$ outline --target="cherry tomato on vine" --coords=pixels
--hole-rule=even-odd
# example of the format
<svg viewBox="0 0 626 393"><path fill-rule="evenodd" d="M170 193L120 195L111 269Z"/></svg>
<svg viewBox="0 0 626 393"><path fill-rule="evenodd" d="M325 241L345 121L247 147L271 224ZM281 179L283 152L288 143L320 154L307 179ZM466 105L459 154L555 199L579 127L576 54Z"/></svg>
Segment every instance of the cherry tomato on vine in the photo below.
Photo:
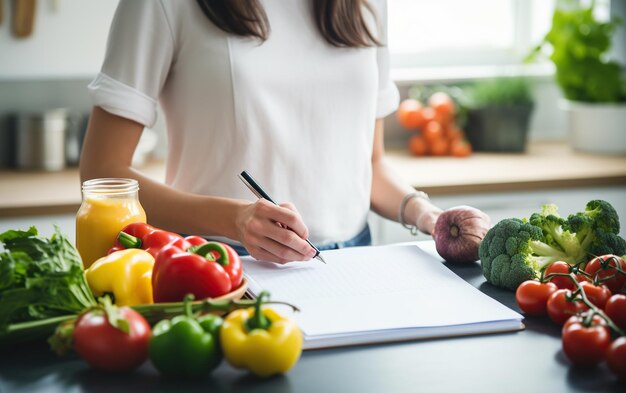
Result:
<svg viewBox="0 0 626 393"><path fill-rule="evenodd" d="M592 280L592 278L587 275L582 269L578 270L579 269L574 269L573 274L574 272L577 282L581 283L584 282L591 282Z"/></svg>
<svg viewBox="0 0 626 393"><path fill-rule="evenodd" d="M597 278L613 292L620 292L626 283L626 274L620 274L616 268L619 265L622 271L626 272L626 262L621 258L615 255L610 254L597 257L588 262L584 270L588 274L594 279ZM612 278L607 278L612 276Z"/></svg>
<svg viewBox="0 0 626 393"><path fill-rule="evenodd" d="M107 371L119 372L132 370L142 364L148 357L148 345L151 334L151 329L145 318L131 308L123 307L118 310L120 316L128 322L129 331L127 333L111 325L105 312L101 310L88 311L80 316L77 321L73 333L74 347L81 358L94 368Z"/></svg>
<svg viewBox="0 0 626 393"><path fill-rule="evenodd" d="M595 285L588 281L579 283L583 289L589 301L599 308L604 309L605 306L612 294L610 290L604 285Z"/></svg>
<svg viewBox="0 0 626 393"><path fill-rule="evenodd" d="M579 314L572 316L566 320L561 329L564 330L570 325L576 323L583 323L588 317L585 312L584 314ZM592 318L592 324L600 326L607 326L607 323L604 318L603 318L598 315L594 315Z"/></svg>
<svg viewBox="0 0 626 393"><path fill-rule="evenodd" d="M551 294L547 302L547 311L548 315L552 321L559 325L563 325L567 319L587 309L586 305L577 299L571 302L572 291L565 289L559 289Z"/></svg>
<svg viewBox="0 0 626 393"><path fill-rule="evenodd" d="M608 317L619 327L626 332L626 295L622 294L616 294L611 296L606 303L604 310Z"/></svg>
<svg viewBox="0 0 626 393"><path fill-rule="evenodd" d="M604 360L606 352L611 343L610 331L605 325L592 323L591 326L585 326L579 316L572 316L573 322L567 321L562 330L562 345L563 351L568 359L576 366L593 366L598 364Z"/></svg>
<svg viewBox="0 0 626 393"><path fill-rule="evenodd" d="M568 263L561 261L557 261L550 264L544 273L544 277L549 277L550 274L570 274L570 266ZM555 276L548 279L553 283L560 289L575 289L576 285L569 276Z"/></svg>
<svg viewBox="0 0 626 393"><path fill-rule="evenodd" d="M606 356L607 363L610 370L617 376L621 379L626 379L626 336L622 336L613 341L607 351Z"/></svg>
<svg viewBox="0 0 626 393"><path fill-rule="evenodd" d="M527 280L518 287L516 291L516 300L520 308L525 314L539 316L547 314L546 306L549 296L558 289L556 285L550 282L543 283L533 280Z"/></svg>

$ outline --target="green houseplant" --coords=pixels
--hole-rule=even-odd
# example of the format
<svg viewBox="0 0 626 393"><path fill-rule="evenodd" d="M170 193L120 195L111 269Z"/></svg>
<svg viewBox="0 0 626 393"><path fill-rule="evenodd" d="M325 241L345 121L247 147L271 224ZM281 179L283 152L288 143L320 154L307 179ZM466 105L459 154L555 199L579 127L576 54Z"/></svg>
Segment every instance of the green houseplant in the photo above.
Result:
<svg viewBox="0 0 626 393"><path fill-rule="evenodd" d="M547 53L556 70L555 78L565 97L563 107L567 113L571 141L574 148L588 151L622 153L626 153L626 81L622 66L608 56L613 35L620 22L616 17L603 22L594 15L595 1L585 2L578 0L559 0L553 14L551 28L542 41L528 56L531 61Z"/></svg>
<svg viewBox="0 0 626 393"><path fill-rule="evenodd" d="M467 114L466 135L475 151L512 152L521 152L525 150L529 123L533 108L533 101L530 84L527 79L520 77L499 77L475 82L463 88L464 94L464 103L467 108Z"/></svg>

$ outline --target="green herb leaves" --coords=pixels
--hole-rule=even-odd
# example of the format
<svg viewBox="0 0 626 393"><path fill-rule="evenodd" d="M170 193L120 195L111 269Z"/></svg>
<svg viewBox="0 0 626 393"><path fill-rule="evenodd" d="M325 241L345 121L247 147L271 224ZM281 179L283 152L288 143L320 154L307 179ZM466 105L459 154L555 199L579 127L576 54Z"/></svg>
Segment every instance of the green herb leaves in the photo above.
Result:
<svg viewBox="0 0 626 393"><path fill-rule="evenodd" d="M39 236L36 228L32 227L27 231L11 230L0 234L0 242L5 250L0 253L0 335L12 323L39 320L59 316L77 314L86 308L94 306L96 302L85 279L81 260L77 251L64 235L56 228L54 236L47 238Z"/></svg>
<svg viewBox="0 0 626 393"><path fill-rule="evenodd" d="M550 59L556 67L556 78L566 98L570 100L588 102L626 102L626 80L622 79L620 65L616 62L608 59L608 52L610 48L612 36L619 22L616 18L606 22L600 21L594 17L593 4L585 7L576 1L564 1L554 11L551 30L547 34L542 42L528 55L528 60L534 60L547 47L551 48Z"/></svg>

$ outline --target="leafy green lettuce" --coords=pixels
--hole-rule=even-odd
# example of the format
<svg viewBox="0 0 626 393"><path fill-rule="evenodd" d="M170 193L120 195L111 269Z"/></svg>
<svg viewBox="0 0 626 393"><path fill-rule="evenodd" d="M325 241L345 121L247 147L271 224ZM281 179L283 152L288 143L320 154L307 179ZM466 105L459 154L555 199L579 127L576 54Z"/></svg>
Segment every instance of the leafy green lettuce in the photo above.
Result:
<svg viewBox="0 0 626 393"><path fill-rule="evenodd" d="M85 278L81 259L76 249L56 227L55 232L50 238L39 236L36 227L30 227L27 231L10 230L0 234L0 243L3 249L0 253L0 334L7 329L9 324L50 318L65 315L77 314L96 303Z"/></svg>

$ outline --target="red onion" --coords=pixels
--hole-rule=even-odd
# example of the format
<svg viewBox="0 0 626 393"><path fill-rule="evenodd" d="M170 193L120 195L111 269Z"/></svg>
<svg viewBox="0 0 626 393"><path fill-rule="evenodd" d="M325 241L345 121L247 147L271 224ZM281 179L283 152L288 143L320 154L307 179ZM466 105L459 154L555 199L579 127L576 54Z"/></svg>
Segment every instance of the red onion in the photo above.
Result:
<svg viewBox="0 0 626 393"><path fill-rule="evenodd" d="M490 219L488 215L478 209L468 206L459 206L444 211L439 217L436 223L434 237L437 252L448 262L461 263L466 263L473 262L479 259L478 254L479 245L490 228Z"/></svg>

